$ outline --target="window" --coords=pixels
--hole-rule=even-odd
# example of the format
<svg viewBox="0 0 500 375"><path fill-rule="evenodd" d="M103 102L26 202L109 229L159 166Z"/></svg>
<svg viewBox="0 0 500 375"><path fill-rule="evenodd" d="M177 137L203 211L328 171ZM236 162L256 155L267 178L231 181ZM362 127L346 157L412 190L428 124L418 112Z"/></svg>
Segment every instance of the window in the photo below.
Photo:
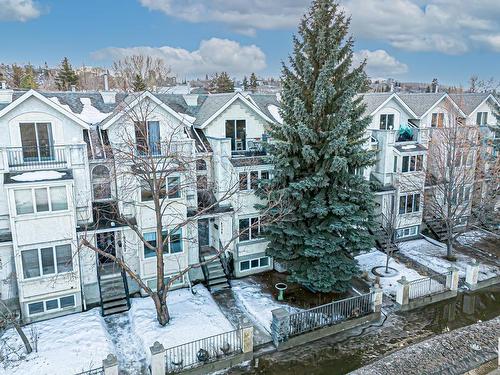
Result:
<svg viewBox="0 0 500 375"><path fill-rule="evenodd" d="M240 272L246 271L258 268L268 267L270 264L270 258L268 257L260 257L262 258L257 258L249 260L242 261L241 260L239 264L240 268Z"/></svg>
<svg viewBox="0 0 500 375"><path fill-rule="evenodd" d="M176 177L167 177L167 183L162 185L158 194L160 200L166 198L168 190L168 198L173 199L181 197L180 177L174 176ZM151 187L155 183L152 181L147 182L145 181L141 181L141 201L144 202L153 200L153 193Z"/></svg>
<svg viewBox="0 0 500 375"><path fill-rule="evenodd" d="M264 180L269 180L270 176L269 171L261 171L261 179Z"/></svg>
<svg viewBox="0 0 500 375"><path fill-rule="evenodd" d="M49 199L48 195L47 190L46 188L42 188L40 189L35 189L35 193L36 211L39 212L43 212L48 211L50 210L49 205Z"/></svg>
<svg viewBox="0 0 500 375"><path fill-rule="evenodd" d="M256 190L258 187L258 182L259 178L258 171L251 171L249 175L250 177L250 189L252 190Z"/></svg>
<svg viewBox="0 0 500 375"><path fill-rule="evenodd" d="M442 128L444 124L444 113L432 113L431 122L431 127L434 128Z"/></svg>
<svg viewBox="0 0 500 375"><path fill-rule="evenodd" d="M267 180L271 177L269 171L252 171L248 172L239 172L239 190L256 190L259 186L259 180Z"/></svg>
<svg viewBox="0 0 500 375"><path fill-rule="evenodd" d="M486 125L488 120L488 112L477 112L476 123L478 125Z"/></svg>
<svg viewBox="0 0 500 375"><path fill-rule="evenodd" d="M171 231L169 241L164 245L163 249L164 255L169 254L182 253L183 249L182 240L182 230L178 229L177 231ZM148 232L143 234L144 239L152 246L156 249L157 245L156 232ZM144 257L147 258L156 257L156 251L151 249L144 243ZM168 236L167 231L163 229L162 233L163 241Z"/></svg>
<svg viewBox="0 0 500 375"><path fill-rule="evenodd" d="M51 203L52 211L56 211L67 210L68 208L67 198L66 193L66 188L65 186L62 186L58 187L49 187Z"/></svg>
<svg viewBox="0 0 500 375"><path fill-rule="evenodd" d="M393 171L394 173L397 172L398 158L397 156L394 156L393 165Z"/></svg>
<svg viewBox="0 0 500 375"><path fill-rule="evenodd" d="M151 290L155 292L157 289L157 280L158 279L154 278L146 281L147 285ZM180 276L182 277L176 279L171 285L172 287L184 285L184 276ZM172 277L172 275L168 276L167 275L164 279L165 284L167 284Z"/></svg>
<svg viewBox="0 0 500 375"><path fill-rule="evenodd" d="M136 147L139 154L144 155L148 154L151 155L161 155L160 130L159 121L140 121L135 123L135 127Z"/></svg>
<svg viewBox="0 0 500 375"><path fill-rule="evenodd" d="M405 214L415 212L419 212L420 204L420 194L418 193L416 194L412 194L404 195L400 196L399 210L399 214Z"/></svg>
<svg viewBox="0 0 500 375"><path fill-rule="evenodd" d="M403 156L402 161L402 172L404 173L408 172L421 171L423 170L423 155L414 155L412 156Z"/></svg>
<svg viewBox="0 0 500 375"><path fill-rule="evenodd" d="M32 198L32 189L23 189L21 190L15 190L14 192L16 207L16 211L18 215L25 214L29 214L34 212Z"/></svg>
<svg viewBox="0 0 500 375"><path fill-rule="evenodd" d="M394 114L381 114L380 117L380 129L383 130L392 130L394 127Z"/></svg>
<svg viewBox="0 0 500 375"><path fill-rule="evenodd" d="M398 229L396 234L396 238L399 239L407 237L411 237L417 235L418 233L418 226L414 226L406 228Z"/></svg>
<svg viewBox="0 0 500 375"><path fill-rule="evenodd" d="M452 195L452 204L456 205L460 205L469 202L470 198L471 191L471 187L469 186L461 186L453 190Z"/></svg>
<svg viewBox="0 0 500 375"><path fill-rule="evenodd" d="M248 190L248 175L245 171L244 173L239 173L239 190Z"/></svg>
<svg viewBox="0 0 500 375"><path fill-rule="evenodd" d="M67 244L53 247L49 247L38 249L25 250L21 252L21 256L24 278L28 279L41 276L53 275L52 274L69 272L73 271L72 254L71 245Z"/></svg>
<svg viewBox="0 0 500 375"><path fill-rule="evenodd" d="M179 198L180 196L180 178L178 177L168 177L167 179L168 193L168 198L171 199Z"/></svg>
<svg viewBox="0 0 500 375"><path fill-rule="evenodd" d="M65 296L59 298L42 301L33 302L28 304L28 310L29 316L40 314L45 312L49 312L75 307L76 303L75 295L71 295Z"/></svg>
<svg viewBox="0 0 500 375"><path fill-rule="evenodd" d="M231 151L237 151L246 150L246 120L226 120L226 138L231 138Z"/></svg>
<svg viewBox="0 0 500 375"><path fill-rule="evenodd" d="M92 182L93 196L94 200L105 200L111 198L111 185L109 169L102 165L97 165L92 171Z"/></svg>
<svg viewBox="0 0 500 375"><path fill-rule="evenodd" d="M53 145L51 125L50 123L20 123L20 131L22 147L23 157L25 161L41 161L53 159Z"/></svg>
<svg viewBox="0 0 500 375"><path fill-rule="evenodd" d="M239 219L239 232L240 230L239 239L240 242L257 239L261 237L263 230L260 221L260 217L253 217L249 218Z"/></svg>

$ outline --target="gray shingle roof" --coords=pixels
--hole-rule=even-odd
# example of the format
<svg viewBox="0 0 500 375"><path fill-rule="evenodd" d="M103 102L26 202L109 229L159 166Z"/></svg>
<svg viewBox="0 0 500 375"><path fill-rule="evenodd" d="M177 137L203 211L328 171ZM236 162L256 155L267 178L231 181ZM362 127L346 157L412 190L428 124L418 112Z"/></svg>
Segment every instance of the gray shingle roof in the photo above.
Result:
<svg viewBox="0 0 500 375"><path fill-rule="evenodd" d="M275 94L252 94L251 97L261 111L272 120L275 120L273 115L269 112L269 106L272 105L279 107L281 105L280 104Z"/></svg>
<svg viewBox="0 0 500 375"><path fill-rule="evenodd" d="M366 107L365 114L368 115L375 111L378 107L388 99L392 94L393 93L364 93L363 95L362 93L363 99L364 104L365 103Z"/></svg>
<svg viewBox="0 0 500 375"><path fill-rule="evenodd" d="M194 124L197 126L201 125L206 121L222 107L236 94L234 93L228 93L226 94L215 94L207 95L198 110L196 114L196 120Z"/></svg>
<svg viewBox="0 0 500 375"><path fill-rule="evenodd" d="M397 93L398 97L402 99L405 104L412 109L415 114L420 117L424 114L440 100L446 93L410 93L412 94Z"/></svg>
<svg viewBox="0 0 500 375"><path fill-rule="evenodd" d="M450 94L450 96L453 100L466 115L469 115L491 94L487 93L465 93L461 94Z"/></svg>

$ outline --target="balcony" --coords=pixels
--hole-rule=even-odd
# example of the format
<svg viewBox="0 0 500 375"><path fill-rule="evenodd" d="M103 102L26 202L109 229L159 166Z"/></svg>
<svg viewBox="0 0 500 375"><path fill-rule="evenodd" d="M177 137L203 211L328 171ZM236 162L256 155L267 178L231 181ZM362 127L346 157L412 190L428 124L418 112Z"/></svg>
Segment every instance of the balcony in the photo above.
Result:
<svg viewBox="0 0 500 375"><path fill-rule="evenodd" d="M9 170L14 171L20 171L44 169L60 169L67 168L68 161L67 146L31 146L29 147L9 147L5 148L6 159L7 159Z"/></svg>
<svg viewBox="0 0 500 375"><path fill-rule="evenodd" d="M262 138L252 138L236 139L231 141L232 149L232 156L252 157L253 156L265 156L267 153L267 148L269 144L267 136Z"/></svg>
<svg viewBox="0 0 500 375"><path fill-rule="evenodd" d="M407 127L403 127L396 131L395 130L395 135L394 135L396 144L397 143L401 143L406 142L406 143L417 142L419 141L419 129L417 128Z"/></svg>

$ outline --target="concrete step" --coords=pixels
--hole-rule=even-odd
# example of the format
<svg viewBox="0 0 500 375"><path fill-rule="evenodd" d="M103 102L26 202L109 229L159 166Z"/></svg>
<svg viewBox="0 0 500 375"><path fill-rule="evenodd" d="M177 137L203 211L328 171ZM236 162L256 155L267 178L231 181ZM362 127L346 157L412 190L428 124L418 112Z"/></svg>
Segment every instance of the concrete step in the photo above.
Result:
<svg viewBox="0 0 500 375"><path fill-rule="evenodd" d="M223 269L221 268L213 271L209 271L208 278L210 279L214 279L226 276Z"/></svg>
<svg viewBox="0 0 500 375"><path fill-rule="evenodd" d="M226 284L221 284L214 286L210 287L210 291L211 293L215 293L229 289L230 289L230 287L229 283L224 283Z"/></svg>
<svg viewBox="0 0 500 375"><path fill-rule="evenodd" d="M222 265L220 261L219 260L215 260L207 264L207 268L210 269L218 268L222 268Z"/></svg>
<svg viewBox="0 0 500 375"><path fill-rule="evenodd" d="M126 298L122 298L118 299L106 302L103 302L103 309L107 309L124 305L127 306L127 302Z"/></svg>
<svg viewBox="0 0 500 375"><path fill-rule="evenodd" d="M126 298L126 295L124 290L121 290L123 291L112 293L102 293L102 299L103 303L117 300L121 299Z"/></svg>
<svg viewBox="0 0 500 375"><path fill-rule="evenodd" d="M124 312L128 310L128 306L126 305L122 306L113 307L108 309L103 309L103 315L106 316L118 313Z"/></svg>
<svg viewBox="0 0 500 375"><path fill-rule="evenodd" d="M208 280L208 284L211 288L211 286L223 283L227 283L227 279L224 275L224 277L222 277L214 279L210 279Z"/></svg>

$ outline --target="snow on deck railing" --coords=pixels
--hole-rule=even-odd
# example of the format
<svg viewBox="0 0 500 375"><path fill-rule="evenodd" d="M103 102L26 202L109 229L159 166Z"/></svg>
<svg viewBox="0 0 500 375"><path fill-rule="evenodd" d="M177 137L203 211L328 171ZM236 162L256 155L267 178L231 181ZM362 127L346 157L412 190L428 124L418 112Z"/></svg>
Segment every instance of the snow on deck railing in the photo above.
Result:
<svg viewBox="0 0 500 375"><path fill-rule="evenodd" d="M166 349L165 353L166 367L166 374L176 373L201 366L219 360L225 359L243 352L243 328L204 338Z"/></svg>
<svg viewBox="0 0 500 375"><path fill-rule="evenodd" d="M445 273L436 275L415 280L409 282L409 300L431 295L443 292L450 289L447 285L447 278L452 272L447 272Z"/></svg>

